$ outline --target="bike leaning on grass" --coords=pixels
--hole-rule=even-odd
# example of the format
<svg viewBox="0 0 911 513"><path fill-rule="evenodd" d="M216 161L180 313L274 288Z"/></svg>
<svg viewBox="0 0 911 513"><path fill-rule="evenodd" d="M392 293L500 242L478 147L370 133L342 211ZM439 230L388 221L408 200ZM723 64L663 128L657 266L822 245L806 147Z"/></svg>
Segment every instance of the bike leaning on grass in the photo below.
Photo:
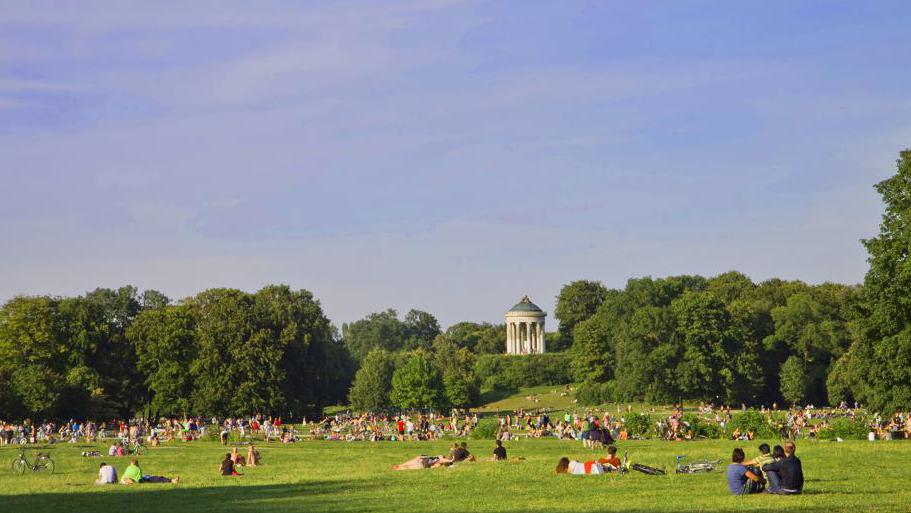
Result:
<svg viewBox="0 0 911 513"><path fill-rule="evenodd" d="M25 454L24 450L20 449L17 457L12 461L11 468L14 474L23 475L28 469L35 473L42 473L53 474L55 465L49 454L42 452L37 452L34 463L29 461Z"/></svg>

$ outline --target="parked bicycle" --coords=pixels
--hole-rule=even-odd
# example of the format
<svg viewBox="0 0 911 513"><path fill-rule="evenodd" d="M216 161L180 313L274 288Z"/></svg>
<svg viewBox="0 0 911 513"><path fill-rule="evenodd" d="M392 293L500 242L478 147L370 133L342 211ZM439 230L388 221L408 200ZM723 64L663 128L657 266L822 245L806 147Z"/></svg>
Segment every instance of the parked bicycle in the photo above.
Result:
<svg viewBox="0 0 911 513"><path fill-rule="evenodd" d="M676 458L675 472L678 474L695 474L700 473L713 472L720 461L718 460L711 461L707 460L693 462L684 464L683 461L686 457L682 455L678 455Z"/></svg>
<svg viewBox="0 0 911 513"><path fill-rule="evenodd" d="M147 448L141 441L137 439L130 442L127 446L128 453L132 455L141 455L146 454Z"/></svg>
<svg viewBox="0 0 911 513"><path fill-rule="evenodd" d="M28 469L35 473L45 473L52 474L55 469L55 465L49 454L41 452L37 453L34 463L29 461L25 454L24 450L20 449L17 457L12 461L11 466L13 473L19 475L23 475Z"/></svg>

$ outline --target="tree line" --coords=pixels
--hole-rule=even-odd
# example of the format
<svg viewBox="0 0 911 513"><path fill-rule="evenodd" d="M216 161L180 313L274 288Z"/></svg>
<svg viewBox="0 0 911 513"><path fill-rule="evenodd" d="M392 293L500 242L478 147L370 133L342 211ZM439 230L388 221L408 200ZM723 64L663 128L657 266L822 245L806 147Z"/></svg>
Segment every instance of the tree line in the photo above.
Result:
<svg viewBox="0 0 911 513"><path fill-rule="evenodd" d="M343 399L355 366L315 298L305 290L294 291L286 286L268 286L252 294L233 289L209 289L175 304L154 289L140 294L135 287L127 286L117 290L99 289L79 297L59 298L45 296L13 298L0 308L0 415L6 418L127 418L137 413L149 416L195 414L220 416L263 411L284 416L312 413Z"/></svg>
<svg viewBox="0 0 911 513"><path fill-rule="evenodd" d="M253 293L232 289L210 289L176 303L153 289L141 293L134 287L99 289L78 297L18 296L0 306L0 418L98 418L133 415L232 415L261 412L284 416L318 413L325 405L347 403L360 410L476 406L482 389L513 388L525 384L582 383L578 397L588 403L637 400L666 403L693 400L738 404L861 402L882 413L911 407L911 150L900 153L896 174L874 186L886 205L878 236L863 241L870 266L862 285L818 284L772 279L757 283L735 271L708 278L693 275L630 279L623 289L609 289L596 281L573 281L559 291L555 312L560 331L547 334L549 355L505 356L505 325L462 321L443 331L433 314L415 309L400 317L394 309L373 313L336 331L310 292L273 284Z"/></svg>
<svg viewBox="0 0 911 513"><path fill-rule="evenodd" d="M702 400L735 404L808 403L820 404L859 401L874 410L886 413L911 408L911 185L911 149L900 152L896 174L874 186L886 205L878 236L862 241L868 252L869 269L862 285L821 284L812 286L798 281L768 280L757 284L737 271L707 279L699 276L631 279L623 290L608 290L596 281L576 281L561 289L556 310L561 330L572 335L572 366L575 379L584 383L581 393L591 402L606 400L641 400L661 402Z"/></svg>

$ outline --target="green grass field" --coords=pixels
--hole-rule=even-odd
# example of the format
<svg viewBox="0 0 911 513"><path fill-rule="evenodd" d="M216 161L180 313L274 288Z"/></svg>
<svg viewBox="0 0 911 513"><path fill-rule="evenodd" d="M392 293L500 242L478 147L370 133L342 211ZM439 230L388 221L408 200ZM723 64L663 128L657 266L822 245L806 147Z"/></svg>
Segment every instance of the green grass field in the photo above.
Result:
<svg viewBox="0 0 911 513"><path fill-rule="evenodd" d="M759 496L729 497L721 469L709 475L672 475L656 477L635 473L628 475L576 476L555 475L554 466L561 455L581 460L596 455L578 443L554 440L520 440L506 443L511 456L525 457L525 461L505 463L483 461L430 470L393 472L389 467L418 454L444 453L447 442L303 442L295 444L260 444L265 466L246 470L244 477L222 478L216 471L225 450L218 443L197 441L152 449L139 460L145 473L181 476L181 485L159 484L93 486L100 458L81 458L80 451L104 447L61 443L50 449L58 469L54 475L13 476L8 467L16 452L15 448L0 448L0 512L121 512L248 511L267 512L488 511L525 513L531 511L587 512L614 511L795 511L808 512L851 511L910 511L911 503L907 462L911 460L911 442L804 442L797 445L807 479L805 495L797 497ZM619 444L622 451L629 451L633 461L672 468L676 453L695 458L727 459L736 442L710 441L679 443L659 441L632 441ZM490 441L469 441L469 448L486 460L494 445ZM102 457L122 472L128 459ZM746 451L751 457L758 442L752 442Z"/></svg>

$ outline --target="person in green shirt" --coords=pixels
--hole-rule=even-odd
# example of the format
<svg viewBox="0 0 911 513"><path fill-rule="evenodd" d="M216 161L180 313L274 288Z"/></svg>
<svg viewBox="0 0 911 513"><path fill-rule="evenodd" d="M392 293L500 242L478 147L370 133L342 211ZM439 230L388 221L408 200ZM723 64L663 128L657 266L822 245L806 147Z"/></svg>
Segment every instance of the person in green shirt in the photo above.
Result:
<svg viewBox="0 0 911 513"><path fill-rule="evenodd" d="M745 466L750 467L755 467L760 469L766 464L774 462L775 460L771 453L769 445L765 443L763 443L758 446L759 455L753 459L744 463Z"/></svg>
<svg viewBox="0 0 911 513"><path fill-rule="evenodd" d="M121 484L156 483L164 483L168 482L176 484L179 483L180 477L170 478L162 476L143 475L137 459L132 459L129 466L125 470L121 479Z"/></svg>

